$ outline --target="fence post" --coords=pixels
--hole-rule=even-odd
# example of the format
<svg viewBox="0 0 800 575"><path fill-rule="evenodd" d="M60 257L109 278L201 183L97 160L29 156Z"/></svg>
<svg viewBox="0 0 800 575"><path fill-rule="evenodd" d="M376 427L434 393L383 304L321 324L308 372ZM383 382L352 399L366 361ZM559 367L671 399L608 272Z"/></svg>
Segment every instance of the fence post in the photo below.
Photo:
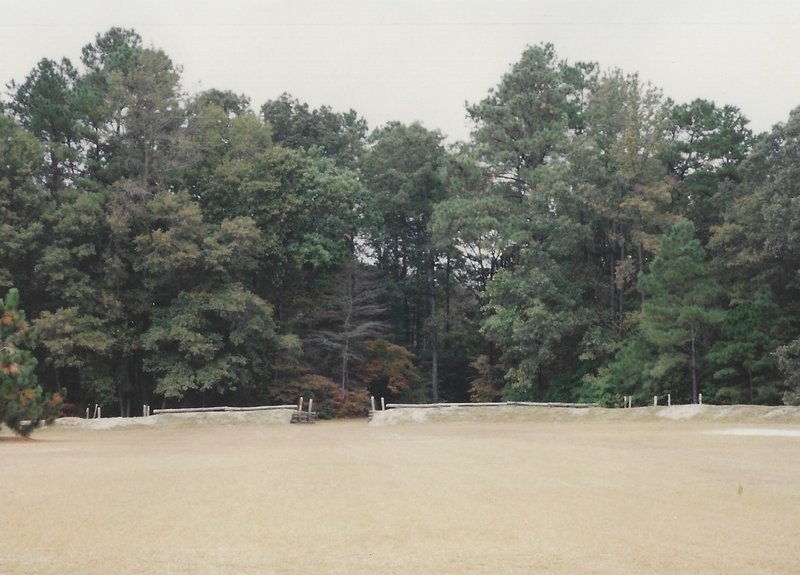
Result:
<svg viewBox="0 0 800 575"><path fill-rule="evenodd" d="M699 395L699 404L702 405L703 403L703 397L701 392Z"/></svg>
<svg viewBox="0 0 800 575"><path fill-rule="evenodd" d="M654 395L653 402L654 407L656 407L658 404L658 396L656 395Z"/></svg>
<svg viewBox="0 0 800 575"><path fill-rule="evenodd" d="M670 406L671 406L671 394L667 394L667 405Z"/></svg>
<svg viewBox="0 0 800 575"><path fill-rule="evenodd" d="M371 403L371 411L375 412L375 400L374 396L372 396L370 397Z"/></svg>
<svg viewBox="0 0 800 575"><path fill-rule="evenodd" d="M385 398L383 397L381 397L381 406L383 411L385 411Z"/></svg>

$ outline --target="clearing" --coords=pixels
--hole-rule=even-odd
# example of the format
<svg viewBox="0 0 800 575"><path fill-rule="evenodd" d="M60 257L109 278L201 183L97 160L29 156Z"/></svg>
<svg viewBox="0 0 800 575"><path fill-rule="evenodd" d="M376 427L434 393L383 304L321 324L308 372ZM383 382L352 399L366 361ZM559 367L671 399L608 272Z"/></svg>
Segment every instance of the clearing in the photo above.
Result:
<svg viewBox="0 0 800 575"><path fill-rule="evenodd" d="M213 417L134 420L135 425L66 421L36 432L31 442L0 438L0 507L3 516L0 543L0 574L276 573L407 574L473 574L796 573L800 534L800 410L726 411L722 408L602 410L475 409L449 411L432 410L385 412L372 421L319 422L315 425L287 425L283 419Z"/></svg>

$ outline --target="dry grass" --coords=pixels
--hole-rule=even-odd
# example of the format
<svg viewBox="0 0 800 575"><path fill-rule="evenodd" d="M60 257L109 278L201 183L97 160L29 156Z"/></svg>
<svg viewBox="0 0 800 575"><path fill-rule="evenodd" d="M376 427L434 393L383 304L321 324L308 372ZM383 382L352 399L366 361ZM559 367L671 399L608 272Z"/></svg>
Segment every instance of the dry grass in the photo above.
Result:
<svg viewBox="0 0 800 575"><path fill-rule="evenodd" d="M482 414L497 421L452 420L418 425L368 425L363 421L321 423L311 426L272 425L255 421L190 423L93 429L60 425L36 432L33 442L0 442L0 508L3 512L0 546L0 574L109 573L398 573L566 573L796 573L800 533L800 438L714 434L732 427L798 430L795 415L724 418L705 412L689 419L664 417L644 410L588 411L581 414L528 411L528 418Z"/></svg>

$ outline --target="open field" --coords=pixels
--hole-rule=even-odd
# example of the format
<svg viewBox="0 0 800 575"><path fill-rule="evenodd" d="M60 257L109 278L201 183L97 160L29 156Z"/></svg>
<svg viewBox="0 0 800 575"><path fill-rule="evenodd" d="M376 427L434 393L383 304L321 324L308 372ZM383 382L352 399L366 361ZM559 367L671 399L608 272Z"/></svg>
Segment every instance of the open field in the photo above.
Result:
<svg viewBox="0 0 800 575"><path fill-rule="evenodd" d="M453 411L448 415L385 412L373 421L323 422L310 426L287 425L282 419L234 418L174 418L94 429L73 420L36 432L33 441L0 440L0 574L266 573L421 574L742 573L797 573L800 536L800 418L799 410L729 411L678 407L669 412L650 409L602 410Z"/></svg>

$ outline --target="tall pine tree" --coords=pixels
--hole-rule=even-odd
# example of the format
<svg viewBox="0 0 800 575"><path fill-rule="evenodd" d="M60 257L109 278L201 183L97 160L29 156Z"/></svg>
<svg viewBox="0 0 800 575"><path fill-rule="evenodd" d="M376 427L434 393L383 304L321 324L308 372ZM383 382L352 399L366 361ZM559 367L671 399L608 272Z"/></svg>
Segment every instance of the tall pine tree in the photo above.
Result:
<svg viewBox="0 0 800 575"><path fill-rule="evenodd" d="M720 290L705 261L704 251L695 236L695 227L689 220L675 225L662 239L660 253L652 262L649 273L640 277L639 286L645 300L642 306L640 328L644 338L657 350L657 358L650 371L650 375L655 383L667 381L677 374L677 382L689 375L691 382L691 398L694 403L698 402L701 348L708 329L723 320L723 311L715 306L720 296Z"/></svg>

